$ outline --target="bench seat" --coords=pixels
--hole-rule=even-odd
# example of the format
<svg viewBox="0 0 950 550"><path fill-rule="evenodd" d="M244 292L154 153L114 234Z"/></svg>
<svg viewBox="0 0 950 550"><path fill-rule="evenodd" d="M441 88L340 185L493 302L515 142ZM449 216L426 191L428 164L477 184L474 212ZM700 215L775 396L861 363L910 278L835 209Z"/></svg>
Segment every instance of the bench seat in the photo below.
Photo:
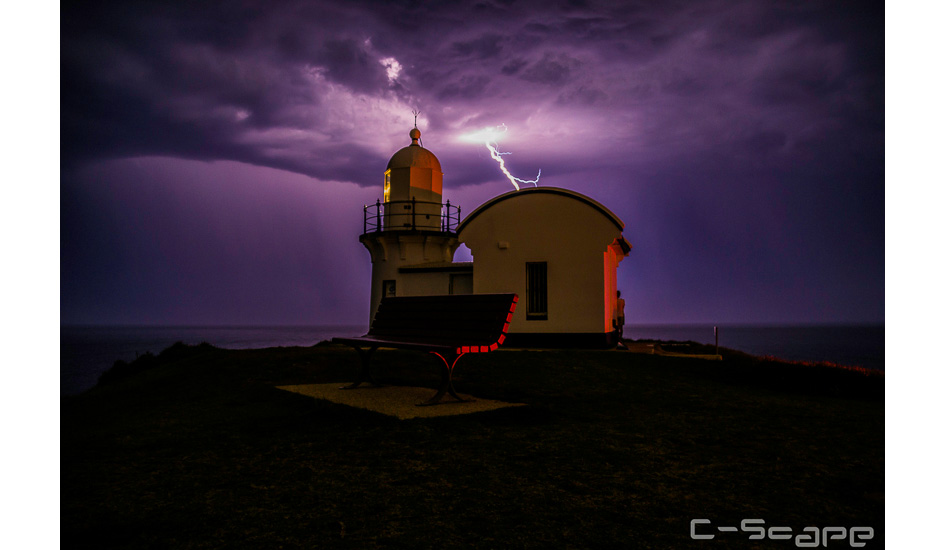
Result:
<svg viewBox="0 0 950 550"><path fill-rule="evenodd" d="M434 397L422 404L439 404L446 392L461 401L452 384L452 373L459 358L467 353L481 353L493 351L503 343L518 300L517 294L473 294L463 295L388 297L381 301L368 333L364 336L345 338L334 338L332 342L352 346L360 353L361 369L357 381L344 388L354 389L364 382L373 383L369 367L373 352L380 347L412 350L432 353L442 360L442 382Z"/></svg>

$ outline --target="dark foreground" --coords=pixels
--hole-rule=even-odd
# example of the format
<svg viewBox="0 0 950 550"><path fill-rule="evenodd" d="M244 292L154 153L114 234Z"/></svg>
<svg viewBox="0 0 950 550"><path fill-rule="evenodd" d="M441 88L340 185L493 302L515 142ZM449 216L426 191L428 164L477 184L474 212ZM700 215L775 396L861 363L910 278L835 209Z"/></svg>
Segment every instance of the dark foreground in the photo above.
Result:
<svg viewBox="0 0 950 550"><path fill-rule="evenodd" d="M276 385L346 381L356 374L356 352L333 346L232 351L179 345L112 372L99 386L81 396L62 398L61 527L63 548L523 548L796 548L795 535L810 537L805 527L873 527L875 536L865 548L884 546L884 378L856 371L778 363L730 353L720 362L607 351L504 351L463 357L455 375L458 390L485 398L522 402L529 406L463 416L403 421L274 389ZM386 383L437 386L437 359L416 353L380 350L375 360ZM791 527L792 540L748 541L750 533L718 532L717 526L740 526L743 519L764 519L763 527ZM708 519L698 533L715 535L715 540L691 540L691 519ZM828 540L828 548L851 548L849 541Z"/></svg>

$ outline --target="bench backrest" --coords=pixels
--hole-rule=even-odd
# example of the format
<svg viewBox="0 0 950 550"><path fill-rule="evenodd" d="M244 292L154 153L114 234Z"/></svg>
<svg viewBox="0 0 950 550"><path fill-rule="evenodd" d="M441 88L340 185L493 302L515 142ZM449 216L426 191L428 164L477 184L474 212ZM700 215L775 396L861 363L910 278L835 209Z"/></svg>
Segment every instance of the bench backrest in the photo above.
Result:
<svg viewBox="0 0 950 550"><path fill-rule="evenodd" d="M518 299L517 294L473 294L462 295L387 297L382 299L367 336L412 340L477 348L469 351L491 351L503 342Z"/></svg>

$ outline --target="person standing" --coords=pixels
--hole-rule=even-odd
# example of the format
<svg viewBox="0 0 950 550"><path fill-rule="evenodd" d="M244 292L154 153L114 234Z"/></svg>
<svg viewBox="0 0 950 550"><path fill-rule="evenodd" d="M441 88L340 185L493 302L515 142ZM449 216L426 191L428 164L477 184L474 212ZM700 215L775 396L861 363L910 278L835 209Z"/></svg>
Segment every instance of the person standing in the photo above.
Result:
<svg viewBox="0 0 950 550"><path fill-rule="evenodd" d="M616 325L618 337L617 340L619 345L623 336L623 330L625 322L625 301L621 296L621 291L617 290L616 317Z"/></svg>

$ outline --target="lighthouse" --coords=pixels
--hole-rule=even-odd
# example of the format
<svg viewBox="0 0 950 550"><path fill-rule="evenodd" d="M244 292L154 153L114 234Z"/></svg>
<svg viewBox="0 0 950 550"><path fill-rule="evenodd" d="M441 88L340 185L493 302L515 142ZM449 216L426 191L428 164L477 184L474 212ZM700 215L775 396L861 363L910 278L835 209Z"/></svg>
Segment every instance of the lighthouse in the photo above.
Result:
<svg viewBox="0 0 950 550"><path fill-rule="evenodd" d="M364 228L359 240L369 251L372 263L372 281L369 319L372 320L381 299L386 296L405 296L471 293L472 267L470 262L453 263L452 259L459 244L457 229L460 219L460 208L449 201L442 202L443 174L440 162L434 154L420 145L421 131L414 126L409 133L411 143L393 154L384 172L382 200L364 207Z"/></svg>
<svg viewBox="0 0 950 550"><path fill-rule="evenodd" d="M415 127L408 132L412 143L395 152L384 171L382 200L364 207L364 227L359 239L372 256L370 323L383 297L470 294L516 293L524 301L509 320L508 343L528 347L615 347L619 335L621 310L618 298L617 270L621 261L630 254L632 246L623 234L624 222L599 201L569 189L542 186L511 191L488 200L462 218L459 206L443 200L443 173L437 156L420 145L421 131ZM473 262L452 262L454 252L463 243L472 251Z"/></svg>

